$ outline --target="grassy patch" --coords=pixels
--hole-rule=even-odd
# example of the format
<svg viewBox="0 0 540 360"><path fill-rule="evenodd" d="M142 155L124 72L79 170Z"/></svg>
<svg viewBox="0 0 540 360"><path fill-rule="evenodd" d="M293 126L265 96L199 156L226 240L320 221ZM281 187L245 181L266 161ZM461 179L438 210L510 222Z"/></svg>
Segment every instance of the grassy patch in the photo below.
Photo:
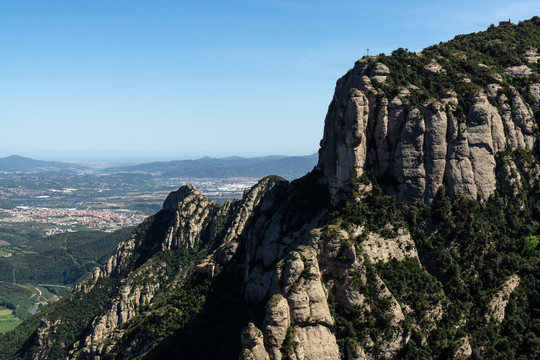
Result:
<svg viewBox="0 0 540 360"><path fill-rule="evenodd" d="M23 321L21 320L14 315L12 310L8 309L0 309L0 333L5 333L12 330L13 329Z"/></svg>

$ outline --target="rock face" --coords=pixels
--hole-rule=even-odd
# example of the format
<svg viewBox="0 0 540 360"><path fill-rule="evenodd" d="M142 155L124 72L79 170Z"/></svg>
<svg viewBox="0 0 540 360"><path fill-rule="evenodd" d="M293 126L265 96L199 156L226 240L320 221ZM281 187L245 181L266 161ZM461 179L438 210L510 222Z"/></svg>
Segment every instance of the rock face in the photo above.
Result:
<svg viewBox="0 0 540 360"><path fill-rule="evenodd" d="M203 196L191 185L185 185L177 191L170 194L164 202L163 209L174 213L175 214L172 226L169 227L165 238L162 243L162 250L177 248L193 248L200 237L202 231L208 221L209 216L214 215L218 205Z"/></svg>
<svg viewBox="0 0 540 360"><path fill-rule="evenodd" d="M241 335L241 339L243 347L243 349L239 359L246 360L270 360L269 356L264 346L263 337L263 333L251 322Z"/></svg>
<svg viewBox="0 0 540 360"><path fill-rule="evenodd" d="M288 260L278 266L274 280L274 291L278 292L268 301L264 329L266 346L273 359L282 359L283 353L291 359L335 359L339 357L339 351L333 331L333 319L330 313L324 288L321 279L321 273L318 265L316 253L311 247L303 247L296 251L290 252Z"/></svg>
<svg viewBox="0 0 540 360"><path fill-rule="evenodd" d="M417 251L413 240L411 239L410 234L401 231L397 237L384 237L378 234L370 233L367 238L367 239L362 242L362 249L374 264L380 261L387 262L392 259L403 260L406 258L413 258L418 259Z"/></svg>
<svg viewBox="0 0 540 360"><path fill-rule="evenodd" d="M319 152L318 168L326 178L335 203L339 200L338 193L350 181L366 173L376 178L388 193L396 195L399 201L430 203L443 184L451 194L461 194L474 198L478 196L488 197L494 192L496 185L496 153L503 150L522 148L531 152L537 145L535 116L538 112L538 83L531 84L527 93L520 93L509 84L504 90L497 79L484 89L458 95L453 91L442 92L418 105L411 105L411 94L420 90L403 88L397 95L390 96L372 80L380 72L369 70L373 66L368 58L357 62L353 68L337 82L335 93L326 116L324 134ZM524 65L506 70L505 76L522 77L530 75L530 69ZM431 62L424 70L432 77L444 71L436 62ZM385 69L385 77L391 76L391 71ZM376 62L375 69L382 67ZM468 110L463 108L464 102Z"/></svg>
<svg viewBox="0 0 540 360"><path fill-rule="evenodd" d="M193 264L179 268L177 272L171 273L170 269L171 263L154 256L160 253L183 249L197 250L203 248L213 250L220 264L228 263L236 252L244 228L263 195L281 182L286 189L288 182L276 177L269 177L263 179L245 194L244 199L225 203L222 207L203 196L191 185L184 186L169 195L163 204L163 210L148 219L136 228L129 238L119 244L115 253L102 268L95 268L87 279L77 284L68 301L76 301L81 295L92 296L101 279L116 279L118 286L110 291L107 303L91 321L82 338L73 345L69 352L69 359L98 359L108 354L116 342L124 336L125 326L145 308L151 305L158 294L162 294L182 283L189 274L189 269ZM42 326L38 329L39 347L31 356L36 359L48 357L51 346L47 346L54 335L56 326L62 322L44 321ZM127 358L141 355L153 346L151 339L136 340L126 351ZM253 345L255 355L259 354L258 348ZM257 340L253 338L250 344Z"/></svg>
<svg viewBox="0 0 540 360"><path fill-rule="evenodd" d="M505 310L511 294L519 284L520 280L519 276L516 274L514 274L504 283L501 290L497 292L488 305L485 317L486 322L494 321L496 323L500 324L504 320L505 314Z"/></svg>

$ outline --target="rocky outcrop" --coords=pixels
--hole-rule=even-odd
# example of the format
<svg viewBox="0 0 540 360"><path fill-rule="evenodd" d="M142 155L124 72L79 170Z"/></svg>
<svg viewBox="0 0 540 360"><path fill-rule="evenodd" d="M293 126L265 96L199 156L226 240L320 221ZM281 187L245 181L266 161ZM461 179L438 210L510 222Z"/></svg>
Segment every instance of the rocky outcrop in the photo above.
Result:
<svg viewBox="0 0 540 360"><path fill-rule="evenodd" d="M467 335L466 337L460 338L454 345L454 349L451 358L452 360L467 359L472 355L472 349L469 341L469 337Z"/></svg>
<svg viewBox="0 0 540 360"><path fill-rule="evenodd" d="M450 91L443 92L421 104L411 104L411 95L420 91L412 85L398 92L395 96L388 98L382 87L376 87L368 75L372 74L369 59L362 59L349 72L337 82L335 93L326 116L324 134L319 152L318 168L325 176L335 205L341 198L338 194L349 181L367 173L378 179L386 192L397 196L400 201L430 203L441 186L446 186L450 194L461 194L474 198L481 196L487 199L496 189L496 154L501 150L522 148L529 151L535 148L537 140L534 112L539 113L537 84L532 84L525 95L510 86L503 89L501 84L502 78L493 77L493 81L483 90L475 90L463 95ZM507 69L506 76L524 76L530 72L524 66ZM432 62L425 68L429 74L434 75L445 72L436 62Z"/></svg>
<svg viewBox="0 0 540 360"><path fill-rule="evenodd" d="M525 77L529 77L532 73L532 70L526 65L518 65L520 66L515 66L509 67L504 70L504 75L521 78Z"/></svg>
<svg viewBox="0 0 540 360"><path fill-rule="evenodd" d="M416 255L415 247L399 246L380 247L372 253L373 259L367 254L358 257L354 244L350 239L356 237L362 232L362 228L353 229L349 232L339 227L331 225L313 231L309 243L309 249L315 249L323 277L327 279L326 287L328 292L333 294L338 306L350 309L360 310L363 317L367 319L374 317L376 307L383 312L389 321L389 326L377 340L376 347L373 339L367 338L363 344L357 344L349 349L352 355L369 359L393 359L399 351L409 341L409 334L402 326L402 322L405 318L401 306L378 275L373 272L371 261L377 259L389 259L397 255L400 259ZM408 235L402 232L393 242L407 244ZM379 244L378 236L371 234L371 239L366 244ZM369 287L373 292L365 292Z"/></svg>
<svg viewBox="0 0 540 360"><path fill-rule="evenodd" d="M370 78L380 83L384 83L385 82L387 77L390 73L389 69L386 65L381 63L377 63L370 73Z"/></svg>
<svg viewBox="0 0 540 360"><path fill-rule="evenodd" d="M250 189L245 191L242 201L238 205L238 209L234 211L232 221L228 228L221 245L219 247L214 253L213 257L220 263L225 263L231 260L236 253L239 244L239 240L254 210L259 204L264 194L265 194L273 188L276 183L274 178L264 178L256 185Z"/></svg>
<svg viewBox="0 0 540 360"><path fill-rule="evenodd" d="M241 338L243 348L239 358L241 360L271 360L264 346L264 339L262 331L256 327L253 323L250 323L247 328L243 332Z"/></svg>
<svg viewBox="0 0 540 360"><path fill-rule="evenodd" d="M310 237L310 231L328 222L328 191L319 184L315 174L310 174L301 180L290 184L284 183L277 183L265 196L252 214L245 232L241 237L245 247L245 293L246 301L257 303L266 301L271 294L273 275L272 271L278 263L301 244L306 243Z"/></svg>
<svg viewBox="0 0 540 360"><path fill-rule="evenodd" d="M61 345L70 348L67 359L133 358L146 356L160 358L152 348L169 335L169 344L184 335L188 340L193 332L214 329L212 314L229 311L216 298L217 285L234 287L232 303L243 312L236 326L239 342L234 356L244 360L297 359L397 359L403 352L430 349L439 357L464 358L471 356L475 339L465 332L479 325L468 323L465 312L477 309L474 300L452 308L449 301L459 301L454 288L468 290L459 274L478 270L454 266L455 260L467 257L466 239L448 240L449 257L440 262L440 249L430 242L440 230L437 222L416 211L416 206L402 206L413 215L410 233L392 222L374 230L368 214L374 212L370 200L389 199L372 195L380 188L400 201L430 203L443 186L448 194L482 199L503 190L524 207L528 200L523 194L538 183L540 168L531 158L538 147L537 120L540 113L540 88L533 65L513 66L497 75L492 65L471 63L467 54L457 51L454 60L467 66L458 70L441 55L411 54L400 50L396 56L412 56L411 64L380 56L361 60L338 82L327 116L316 170L292 183L276 177L264 178L240 199L218 206L188 184L168 196L161 211L145 221L120 245L104 267L94 269L88 278L77 286L66 302L97 294L106 298L80 330L74 343ZM200 295L194 315L183 313L182 305L175 307L155 299L179 300L166 297L169 290L185 290L193 279L190 272L202 258L223 270ZM520 282L514 274L493 297L486 310L484 327L501 324L510 295ZM46 320L34 334L36 351L27 357L47 358L57 327L70 319ZM174 332L142 331L136 327L158 322L169 309L175 315L185 315ZM434 86L440 81L453 80L453 88ZM410 234L418 235L422 241L418 251ZM442 323L445 337L434 330ZM402 274L413 275L414 279L398 279ZM338 208L343 200L349 202L345 208ZM532 49L526 57L533 63ZM110 288L104 295L108 279Z"/></svg>
<svg viewBox="0 0 540 360"><path fill-rule="evenodd" d="M401 230L396 237L385 237L371 232L364 241L362 241L361 245L364 252L374 264L380 261L387 262L392 259L403 260L408 257L418 259L418 255L415 244L408 233L402 230Z"/></svg>
<svg viewBox="0 0 540 360"><path fill-rule="evenodd" d="M291 359L339 359L339 351L333 331L333 319L330 313L315 251L309 247L303 247L296 251L291 252L287 260L278 265L276 276L273 281L276 294L272 296L266 307L266 316L263 329L266 347L271 358L279 360L285 355Z"/></svg>
<svg viewBox="0 0 540 360"><path fill-rule="evenodd" d="M487 309L485 316L486 323L492 321L499 324L504 320L506 306L510 298L511 294L519 284L520 280L519 276L516 274L514 274L505 282L500 290L495 295L489 303Z"/></svg>
<svg viewBox="0 0 540 360"><path fill-rule="evenodd" d="M131 282L126 282L121 285L117 296L112 299L105 312L94 318L90 326L89 335L83 340L78 349L73 349L70 354L72 358L97 358L110 350L111 346L106 344L111 344L116 340L120 339L122 335L122 330L118 328L138 314L140 306L150 304L159 289L159 282L147 266L141 271L147 276L149 281L155 280L144 285L138 285Z"/></svg>
<svg viewBox="0 0 540 360"><path fill-rule="evenodd" d="M368 358L366 355L364 350L361 345L357 343L349 342L347 345L347 359L350 360L367 360Z"/></svg>
<svg viewBox="0 0 540 360"><path fill-rule="evenodd" d="M208 223L209 219L213 220L226 212L226 208L217 210L219 206L205 197L191 185L185 185L177 191L170 194L164 202L163 209L174 213L175 214L172 226L169 227L165 238L162 243L162 250L185 248L193 248L199 239L203 230ZM222 214L214 214L219 210Z"/></svg>
<svg viewBox="0 0 540 360"><path fill-rule="evenodd" d="M440 73L444 73L446 72L441 65L440 66L434 58L429 64L424 67L424 73L432 76Z"/></svg>
<svg viewBox="0 0 540 360"><path fill-rule="evenodd" d="M244 194L244 198L220 206L205 197L191 185L184 186L169 195L163 204L163 210L149 218L133 231L129 238L119 244L115 253L103 267L94 269L88 278L77 284L69 299L75 300L83 294L90 294L102 278L115 278L120 285L111 292L106 306L92 319L82 338L73 345L69 352L69 358L74 359L99 358L107 355L117 340L122 339L126 325L143 310L151 306L156 296L182 283L189 272L190 264L173 273L167 268L171 265L155 254L181 249L200 249L205 247L214 252L215 258L221 266L228 263L236 252L245 229L261 199L277 184L282 183L287 188L287 182L277 177L266 177ZM129 349L129 356L138 356L152 348L157 340L145 339L138 341L137 345ZM54 326L45 326L39 329L44 345L49 337L53 336ZM43 351L37 354L46 357L47 349L45 345ZM259 353L256 347L254 353Z"/></svg>

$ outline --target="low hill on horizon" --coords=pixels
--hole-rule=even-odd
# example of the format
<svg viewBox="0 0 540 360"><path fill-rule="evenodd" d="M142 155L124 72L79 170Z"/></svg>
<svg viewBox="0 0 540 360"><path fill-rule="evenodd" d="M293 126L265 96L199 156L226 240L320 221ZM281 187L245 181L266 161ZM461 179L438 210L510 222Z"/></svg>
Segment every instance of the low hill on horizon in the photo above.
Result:
<svg viewBox="0 0 540 360"><path fill-rule="evenodd" d="M281 176L290 180L300 177L313 169L317 162L317 153L301 156L269 155L270 156L248 158L236 156L221 158L204 157L197 159L149 162L132 165L113 166L96 168L82 162L73 163L69 162L39 160L17 155L8 156L0 159L0 172L35 172L80 170L84 169L103 174L128 173L144 173L166 177L220 178L239 177L247 177L260 178L272 174Z"/></svg>
<svg viewBox="0 0 540 360"><path fill-rule="evenodd" d="M305 156L288 156L274 155L262 157L247 158L234 156L235 157L218 158L204 157L199 159L193 160L163 161L139 164L131 166L117 166L104 169L103 172L108 173L156 173L166 177L198 177L202 178L206 177L215 178L240 177L251 177L260 178L270 174L278 175L288 179L293 179L301 176L312 170L317 162L317 153Z"/></svg>
<svg viewBox="0 0 540 360"><path fill-rule="evenodd" d="M50 161L38 160L30 158L17 155L13 155L1 158L0 159L0 171L8 172L25 171L54 171L75 169L82 167L79 165L56 161Z"/></svg>

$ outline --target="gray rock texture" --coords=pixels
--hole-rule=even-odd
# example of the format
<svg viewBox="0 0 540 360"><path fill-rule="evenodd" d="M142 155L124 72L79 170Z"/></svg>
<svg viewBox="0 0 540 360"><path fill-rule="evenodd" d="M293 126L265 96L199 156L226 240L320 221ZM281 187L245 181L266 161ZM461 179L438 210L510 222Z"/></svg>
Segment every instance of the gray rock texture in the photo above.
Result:
<svg viewBox="0 0 540 360"><path fill-rule="evenodd" d="M287 260L278 265L276 276L273 281L275 285L273 290L278 292L272 296L267 306L264 330L266 347L271 357L278 360L282 359L284 343L288 342L290 346L286 351L289 358L310 360L323 359L339 359L339 351L333 331L333 319L330 313L327 301L327 296L322 283L316 252L310 247L302 247L297 251L291 252Z"/></svg>
<svg viewBox="0 0 540 360"><path fill-rule="evenodd" d="M516 288L520 284L520 280L519 275L515 274L510 276L507 281L503 284L502 288L495 294L490 302L489 302L485 316L486 323L492 321L499 324L504 320L505 314L506 306L509 300L511 294Z"/></svg>
<svg viewBox="0 0 540 360"><path fill-rule="evenodd" d="M420 91L413 86L403 89L390 99L384 91L374 87L369 76L377 70L369 70L368 60L360 60L345 76L338 80L333 99L329 107L325 122L324 135L320 145L318 168L325 176L335 204L340 200L338 193L345 188L348 182L366 173L375 177L387 193L396 195L399 201L430 203L443 184L450 194L461 194L474 198L478 196L486 198L493 194L496 186L496 154L506 149L518 149L533 150L537 145L535 115L540 109L540 95L539 85L535 83L529 86L525 96L509 85L503 92L500 75L495 74L491 83L483 90L476 90L459 95L451 91L442 93L419 106L411 106L409 100L411 93ZM506 76L526 76L530 70L527 66L506 69ZM427 73L435 75L444 71L435 61L425 68Z"/></svg>

